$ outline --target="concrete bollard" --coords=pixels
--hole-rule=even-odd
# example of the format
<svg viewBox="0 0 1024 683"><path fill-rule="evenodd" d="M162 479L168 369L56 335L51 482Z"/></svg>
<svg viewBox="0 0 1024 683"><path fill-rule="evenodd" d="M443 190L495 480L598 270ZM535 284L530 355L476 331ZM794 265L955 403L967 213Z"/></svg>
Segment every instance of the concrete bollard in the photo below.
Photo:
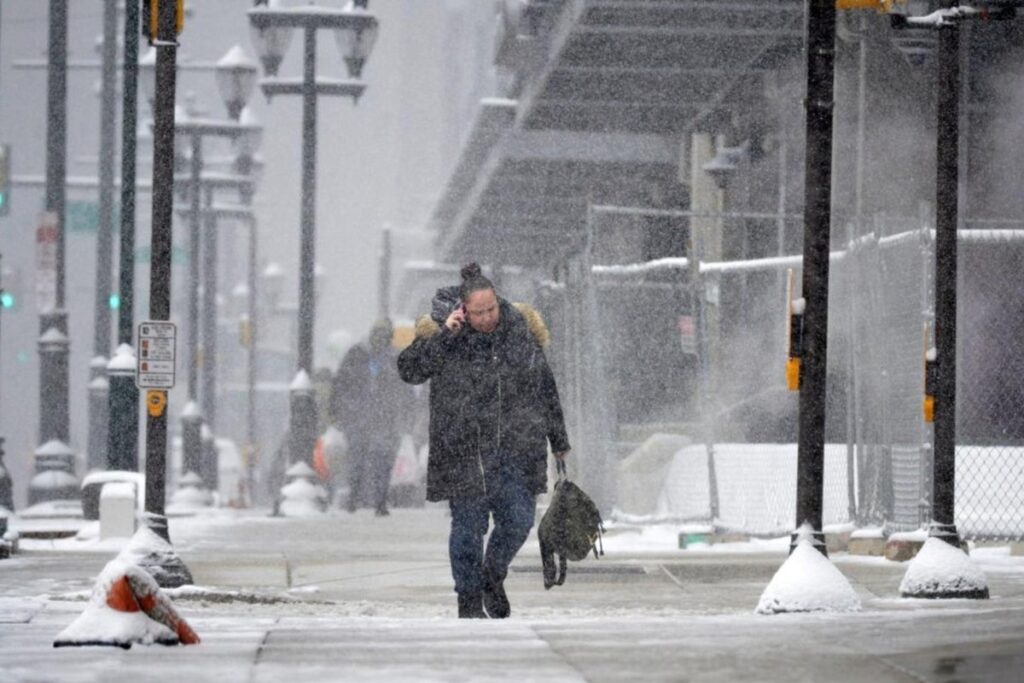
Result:
<svg viewBox="0 0 1024 683"><path fill-rule="evenodd" d="M136 528L136 488L134 484L127 482L110 482L103 485L100 496L99 516L100 520L100 540L113 537L128 538L134 535Z"/></svg>

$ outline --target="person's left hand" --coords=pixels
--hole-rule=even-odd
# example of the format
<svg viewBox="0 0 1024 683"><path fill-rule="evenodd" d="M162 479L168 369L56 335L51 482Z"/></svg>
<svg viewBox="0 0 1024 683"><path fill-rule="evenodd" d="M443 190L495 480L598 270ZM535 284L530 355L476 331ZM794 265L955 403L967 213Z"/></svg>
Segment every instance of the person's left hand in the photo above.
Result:
<svg viewBox="0 0 1024 683"><path fill-rule="evenodd" d="M553 456L558 460L564 460L568 455L571 449L566 449L568 450L553 453Z"/></svg>

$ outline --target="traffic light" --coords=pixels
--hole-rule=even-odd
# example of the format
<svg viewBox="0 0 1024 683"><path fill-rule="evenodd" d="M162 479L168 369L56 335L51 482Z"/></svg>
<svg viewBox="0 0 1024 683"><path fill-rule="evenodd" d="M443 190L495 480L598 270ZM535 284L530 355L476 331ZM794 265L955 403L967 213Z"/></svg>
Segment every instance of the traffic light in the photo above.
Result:
<svg viewBox="0 0 1024 683"><path fill-rule="evenodd" d="M10 168L10 146L6 144L0 144L0 216L8 215L9 209L10 179L11 179Z"/></svg>
<svg viewBox="0 0 1024 683"><path fill-rule="evenodd" d="M20 269L16 268L9 268L5 266L0 268L0 310L5 312L16 310L21 302Z"/></svg>
<svg viewBox="0 0 1024 683"><path fill-rule="evenodd" d="M108 299L108 305L111 310L119 310L121 303L121 299L118 293L111 293Z"/></svg>

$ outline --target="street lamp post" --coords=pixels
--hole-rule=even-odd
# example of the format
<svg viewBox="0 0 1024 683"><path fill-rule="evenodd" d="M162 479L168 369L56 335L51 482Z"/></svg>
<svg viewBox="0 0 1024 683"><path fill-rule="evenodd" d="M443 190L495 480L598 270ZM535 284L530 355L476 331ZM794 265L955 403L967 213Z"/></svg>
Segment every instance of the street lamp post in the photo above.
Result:
<svg viewBox="0 0 1024 683"><path fill-rule="evenodd" d="M134 2L125 2L122 93L121 202L118 294L120 298L117 331L118 346L113 370L109 368L107 468L138 471L138 403L139 393L134 380L133 346L134 303L135 201L136 166L137 102L139 64L138 52L139 38L139 5Z"/></svg>
<svg viewBox="0 0 1024 683"><path fill-rule="evenodd" d="M39 351L40 359L39 404L40 408L39 441L44 446L55 440L66 450L69 437L69 353L68 320L65 304L65 189L66 175L67 55L68 11L67 0L50 0L48 11L48 75L46 149L46 187L44 220L40 229L54 246L53 271L49 275L52 292L46 292L47 301L41 301ZM36 474L29 486L29 499L33 501L46 500L48 495L45 489L35 485L35 479L46 472L48 460L42 446L36 453Z"/></svg>
<svg viewBox="0 0 1024 683"><path fill-rule="evenodd" d="M203 177L202 142L205 137L222 137L235 140L247 136L258 136L260 129L257 124L182 117L176 119L175 128L177 134L191 141L191 161L187 180L190 202L188 210L190 243L190 279L188 288L189 304L187 350L188 364L188 399L190 404L196 404L198 395L199 325L200 242L203 213L202 207ZM213 418L215 384L211 381L216 371L214 332L216 323L216 227L208 218L206 235L207 239L204 296L207 332L204 336L203 361L204 382L203 413L199 413L198 404L190 407L188 420L183 420L184 472L193 471L200 475L200 463L202 459L201 428L199 418Z"/></svg>
<svg viewBox="0 0 1024 683"><path fill-rule="evenodd" d="M302 95L302 170L298 337L297 372L291 385L290 404L289 448L291 461L311 462L316 435L315 401L310 386L313 357L313 337L315 318L315 190L317 115L317 96L322 95L348 96L357 101L367 86L358 78L374 43L378 28L377 18L365 11L368 0L357 0L349 8L338 10L318 6L281 8L275 0L261 0L248 13L255 43L268 76L261 81L262 92L269 98L275 95ZM316 36L319 29L334 29L351 78L343 80L316 77ZM302 79L276 77L277 70L290 39L287 34L297 28L303 31L304 66Z"/></svg>
<svg viewBox="0 0 1024 683"><path fill-rule="evenodd" d="M216 382L219 362L217 351L218 287L218 215L214 210L214 189L211 185L205 188L205 210L203 216L204 239L202 260L203 304L202 339L203 358L202 371L202 411L204 420L212 432L216 431L217 386ZM216 63L215 76L218 88L232 122L243 127L238 130L209 130L207 134L227 137L234 141L237 148L250 157L258 146L263 129L254 121L241 122L242 112L254 88L257 75L257 66L247 58L241 47L235 45ZM216 490L217 466L215 461L207 469L210 488ZM201 191L200 185L192 185L193 197Z"/></svg>
<svg viewBox="0 0 1024 683"><path fill-rule="evenodd" d="M203 172L203 139L207 137L228 138L251 152L258 144L262 130L258 123L238 120L255 83L257 67L245 55L240 46L234 46L215 66L218 88L232 117L230 121L196 118L179 109L175 115L176 140L182 141L175 156L183 159L185 144L190 149L188 174L176 178L178 185L187 188L190 206L185 213L189 222L188 330L186 340L188 402L182 414L183 473L210 471L210 467L203 467L202 428L204 421L212 426L216 408L216 351L217 239L215 218L203 212L204 191L207 209L212 205L212 192L215 184L234 184L244 193L251 184L251 178L219 177ZM140 79L150 101L155 97L151 66L153 58L149 54L140 60ZM202 352L203 376L201 410L199 380L200 316L199 285L202 271L204 282ZM203 482L209 487L214 484L207 475ZM205 226L205 245L201 245L202 230Z"/></svg>
<svg viewBox="0 0 1024 683"><path fill-rule="evenodd" d="M109 464L107 455L109 420L108 409L109 403L106 367L110 350L111 326L110 297L112 293L112 250L114 189L114 164L116 128L116 50L117 0L103 0L103 32L101 44L102 62L99 167L99 210L96 246L96 273L95 277L93 359L90 365L88 433L88 465L90 469L103 469Z"/></svg>

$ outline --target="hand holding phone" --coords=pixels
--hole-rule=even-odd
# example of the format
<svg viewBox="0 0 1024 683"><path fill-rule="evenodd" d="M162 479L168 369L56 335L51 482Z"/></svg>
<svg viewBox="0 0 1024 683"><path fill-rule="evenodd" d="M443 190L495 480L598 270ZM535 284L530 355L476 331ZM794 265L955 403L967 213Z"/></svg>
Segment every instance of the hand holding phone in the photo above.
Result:
<svg viewBox="0 0 1024 683"><path fill-rule="evenodd" d="M464 304L461 303L457 306L456 306L450 314L445 322L445 326L451 331L456 332L460 331L465 322L466 313Z"/></svg>

